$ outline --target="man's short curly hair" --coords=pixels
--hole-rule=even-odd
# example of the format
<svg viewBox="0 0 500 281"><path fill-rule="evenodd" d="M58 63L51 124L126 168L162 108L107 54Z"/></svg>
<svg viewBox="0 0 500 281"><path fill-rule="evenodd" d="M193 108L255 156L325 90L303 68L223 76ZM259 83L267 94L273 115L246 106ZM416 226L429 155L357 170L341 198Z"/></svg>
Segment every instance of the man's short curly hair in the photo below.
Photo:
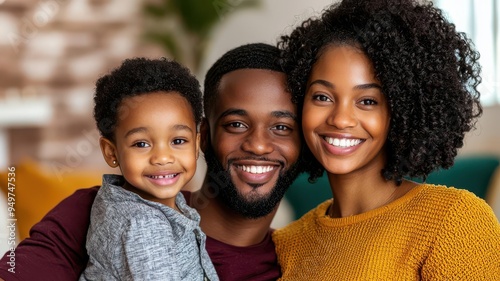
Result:
<svg viewBox="0 0 500 281"><path fill-rule="evenodd" d="M252 43L248 44L242 45L230 50L223 55L211 66L206 75L204 85L204 105L205 115L208 117L218 95L220 81L224 75L230 72L241 69L262 69L280 72L283 72L279 63L280 50L276 47L265 43Z"/></svg>
<svg viewBox="0 0 500 281"><path fill-rule="evenodd" d="M479 55L472 43L464 33L457 32L454 25L445 19L441 11L430 2L406 0L345 0L327 8L319 18L310 18L294 29L290 35L282 36L278 44L281 51L281 63L287 75L287 84L295 102L299 104L301 112L308 79L313 65L329 46L347 45L358 48L364 52L373 64L377 78L381 83L390 107L391 123L386 145L387 162L382 172L385 179L400 183L404 177L426 178L429 173L438 168L448 168L452 166L458 149L463 146L464 135L475 127L477 119L482 113L477 87L481 80L480 76ZM304 154L309 164L310 181L323 174L324 169L309 151Z"/></svg>
<svg viewBox="0 0 500 281"><path fill-rule="evenodd" d="M192 108L195 121L197 125L201 122L202 114L202 96L198 80L191 73L188 69L177 62L164 58L159 59L137 58L127 59L117 68L97 80L96 85L94 99L94 117L98 128L102 136L114 141L114 133L118 118L118 109L124 99L145 94L163 91L164 92L174 92L178 93L188 101Z"/></svg>

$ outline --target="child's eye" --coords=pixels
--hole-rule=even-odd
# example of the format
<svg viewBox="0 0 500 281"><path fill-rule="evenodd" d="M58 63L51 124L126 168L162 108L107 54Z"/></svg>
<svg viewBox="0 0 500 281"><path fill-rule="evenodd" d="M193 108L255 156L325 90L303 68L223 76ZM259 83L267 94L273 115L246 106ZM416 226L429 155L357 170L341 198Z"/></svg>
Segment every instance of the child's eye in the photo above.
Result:
<svg viewBox="0 0 500 281"><path fill-rule="evenodd" d="M187 142L187 140L183 139L174 139L172 142L172 144L176 145L180 145L183 144Z"/></svg>
<svg viewBox="0 0 500 281"><path fill-rule="evenodd" d="M147 143L142 141L138 142L135 142L132 146L138 147L141 148L145 148L151 146Z"/></svg>
<svg viewBox="0 0 500 281"><path fill-rule="evenodd" d="M330 98L325 95L321 94L316 94L314 95L313 96L313 100L315 100L323 102L332 101Z"/></svg>

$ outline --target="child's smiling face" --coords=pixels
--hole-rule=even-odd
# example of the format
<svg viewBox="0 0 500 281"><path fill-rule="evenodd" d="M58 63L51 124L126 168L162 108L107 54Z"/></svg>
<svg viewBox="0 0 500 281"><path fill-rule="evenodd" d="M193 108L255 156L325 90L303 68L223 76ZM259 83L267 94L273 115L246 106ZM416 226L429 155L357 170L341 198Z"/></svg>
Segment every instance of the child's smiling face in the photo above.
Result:
<svg viewBox="0 0 500 281"><path fill-rule="evenodd" d="M154 92L124 99L119 106L118 115L118 120L114 134L115 138L114 143L106 139L101 139L101 147L108 164L116 160L128 184L123 187L138 194L145 199L162 203L175 209L175 196L189 181L195 175L199 144L199 137L192 109L187 100L176 92ZM106 155L114 155L115 159L108 159Z"/></svg>

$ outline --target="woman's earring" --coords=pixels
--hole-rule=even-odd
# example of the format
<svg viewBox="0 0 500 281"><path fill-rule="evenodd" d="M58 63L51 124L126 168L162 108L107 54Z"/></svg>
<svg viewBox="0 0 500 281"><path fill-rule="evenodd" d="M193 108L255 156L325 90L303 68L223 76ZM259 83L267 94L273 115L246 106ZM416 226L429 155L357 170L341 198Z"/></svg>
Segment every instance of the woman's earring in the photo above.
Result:
<svg viewBox="0 0 500 281"><path fill-rule="evenodd" d="M117 163L117 161L115 160L113 160L113 165L116 165Z"/></svg>

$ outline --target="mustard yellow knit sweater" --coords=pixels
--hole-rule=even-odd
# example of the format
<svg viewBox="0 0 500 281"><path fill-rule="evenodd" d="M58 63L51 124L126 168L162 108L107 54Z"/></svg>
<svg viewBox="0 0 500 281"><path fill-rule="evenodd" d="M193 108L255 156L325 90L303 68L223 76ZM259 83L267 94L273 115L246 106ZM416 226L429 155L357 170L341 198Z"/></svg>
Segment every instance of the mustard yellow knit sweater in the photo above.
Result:
<svg viewBox="0 0 500 281"><path fill-rule="evenodd" d="M273 237L283 274L281 280L343 280L477 280L500 281L500 225L491 208L483 201L468 191L440 186L423 184L416 187L401 198L383 207L358 215L342 218L330 218L325 215L332 201L328 200L286 227L274 232Z"/></svg>

